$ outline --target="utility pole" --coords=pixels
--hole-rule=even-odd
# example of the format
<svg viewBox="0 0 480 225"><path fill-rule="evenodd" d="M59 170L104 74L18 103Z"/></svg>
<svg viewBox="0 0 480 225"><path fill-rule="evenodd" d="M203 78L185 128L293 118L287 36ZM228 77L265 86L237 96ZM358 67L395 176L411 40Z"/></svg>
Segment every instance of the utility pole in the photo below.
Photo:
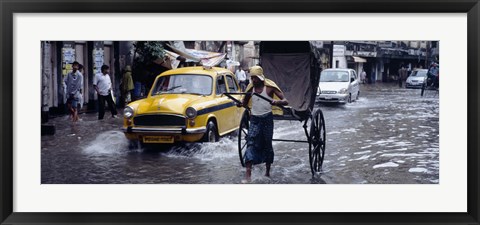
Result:
<svg viewBox="0 0 480 225"><path fill-rule="evenodd" d="M331 43L330 46L330 53L329 68L333 68L333 53L334 45L334 41L329 42Z"/></svg>
<svg viewBox="0 0 480 225"><path fill-rule="evenodd" d="M430 48L430 43L431 43L430 41L426 41L426 49L425 64L425 68L429 69L427 68L429 68L428 65L428 59Z"/></svg>

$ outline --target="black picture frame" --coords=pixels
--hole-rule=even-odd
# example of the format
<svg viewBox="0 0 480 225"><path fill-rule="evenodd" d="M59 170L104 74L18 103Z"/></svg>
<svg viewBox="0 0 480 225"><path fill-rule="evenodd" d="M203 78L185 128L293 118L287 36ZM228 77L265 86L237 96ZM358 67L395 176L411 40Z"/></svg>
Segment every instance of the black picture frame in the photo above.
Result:
<svg viewBox="0 0 480 225"><path fill-rule="evenodd" d="M479 171L478 136L479 94L478 90L480 86L479 79L479 18L480 6L478 0L411 0L407 1L391 0L340 0L336 1L326 0L297 1L289 0L262 0L258 1L184 0L180 1L164 0L144 0L139 2L132 0L69 1L61 0L0 0L2 26L0 44L2 52L0 83L2 87L1 92L1 130L0 141L2 148L1 155L0 200L1 204L0 217L1 224L479 224ZM13 14L18 13L81 13L79 12L98 13L144 13L173 12L196 13L200 12L215 13L311 13L315 12L328 13L467 13L468 35L468 158L467 164L468 174L468 212L464 213L271 213L21 213L13 212L13 129L13 43ZM267 204L262 201L257 204Z"/></svg>

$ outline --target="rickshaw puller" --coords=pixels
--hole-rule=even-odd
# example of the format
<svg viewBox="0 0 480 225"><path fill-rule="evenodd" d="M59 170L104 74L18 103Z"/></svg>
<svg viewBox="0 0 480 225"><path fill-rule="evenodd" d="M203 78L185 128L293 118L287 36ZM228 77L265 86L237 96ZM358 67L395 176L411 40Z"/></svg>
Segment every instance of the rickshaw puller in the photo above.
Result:
<svg viewBox="0 0 480 225"><path fill-rule="evenodd" d="M252 101L250 124L247 140L247 148L244 159L246 164L246 173L244 182L249 182L251 179L251 169L254 164L266 163L266 169L265 176L269 177L271 164L273 163L274 155L272 144L274 123L273 122L272 105L280 106L281 105L287 105L288 103L279 87L272 81L266 78L263 74L263 69L259 66L250 67L250 74L253 85L250 85L246 92L248 93L243 100L242 104L237 106L247 105L250 100ZM273 101L269 102L253 94L256 93ZM275 94L280 100L273 100Z"/></svg>

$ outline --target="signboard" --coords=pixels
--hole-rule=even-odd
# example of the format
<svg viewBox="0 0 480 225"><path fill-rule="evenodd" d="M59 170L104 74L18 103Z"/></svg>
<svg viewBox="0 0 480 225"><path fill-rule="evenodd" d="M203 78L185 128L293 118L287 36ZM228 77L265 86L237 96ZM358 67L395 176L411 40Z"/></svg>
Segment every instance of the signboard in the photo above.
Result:
<svg viewBox="0 0 480 225"><path fill-rule="evenodd" d="M93 70L94 74L101 73L101 68L103 64L104 66L104 53L103 42L94 42L94 48L92 52L93 56Z"/></svg>
<svg viewBox="0 0 480 225"><path fill-rule="evenodd" d="M75 60L75 43L73 42L63 42L62 53L62 75L65 76L70 72L72 71L72 65Z"/></svg>
<svg viewBox="0 0 480 225"><path fill-rule="evenodd" d="M346 50L345 55L350 56L367 57L377 57L377 52L365 51L347 51Z"/></svg>
<svg viewBox="0 0 480 225"><path fill-rule="evenodd" d="M377 53L376 52L364 51L356 51L358 52L354 52L354 56L367 57L376 57Z"/></svg>
<svg viewBox="0 0 480 225"><path fill-rule="evenodd" d="M385 48L390 48L394 47L394 44L391 42L378 42L378 47Z"/></svg>

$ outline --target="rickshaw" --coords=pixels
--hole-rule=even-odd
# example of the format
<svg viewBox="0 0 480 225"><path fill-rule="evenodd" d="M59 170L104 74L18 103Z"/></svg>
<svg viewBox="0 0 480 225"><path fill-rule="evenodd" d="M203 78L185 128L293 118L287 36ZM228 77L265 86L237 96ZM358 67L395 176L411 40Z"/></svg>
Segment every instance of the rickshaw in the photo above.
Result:
<svg viewBox="0 0 480 225"><path fill-rule="evenodd" d="M262 67L266 78L273 80L280 88L289 102L289 105L280 107L274 106L272 110L274 115L274 120L283 120L296 121L303 123L303 127L307 140L272 139L274 141L304 143L308 143L309 148L309 160L312 176L321 171L325 154L326 138L325 123L323 113L319 107L314 109L316 93L319 84L320 74L319 50L314 43L307 41L262 41L260 44L260 64ZM238 135L238 152L241 165L245 167L244 155L247 149L246 138L248 135L250 116L250 110L248 106L243 106L246 108L241 120ZM240 101L230 96L236 94L243 95L248 93L225 94L238 103ZM255 93L254 94L265 100L270 102L271 100Z"/></svg>

